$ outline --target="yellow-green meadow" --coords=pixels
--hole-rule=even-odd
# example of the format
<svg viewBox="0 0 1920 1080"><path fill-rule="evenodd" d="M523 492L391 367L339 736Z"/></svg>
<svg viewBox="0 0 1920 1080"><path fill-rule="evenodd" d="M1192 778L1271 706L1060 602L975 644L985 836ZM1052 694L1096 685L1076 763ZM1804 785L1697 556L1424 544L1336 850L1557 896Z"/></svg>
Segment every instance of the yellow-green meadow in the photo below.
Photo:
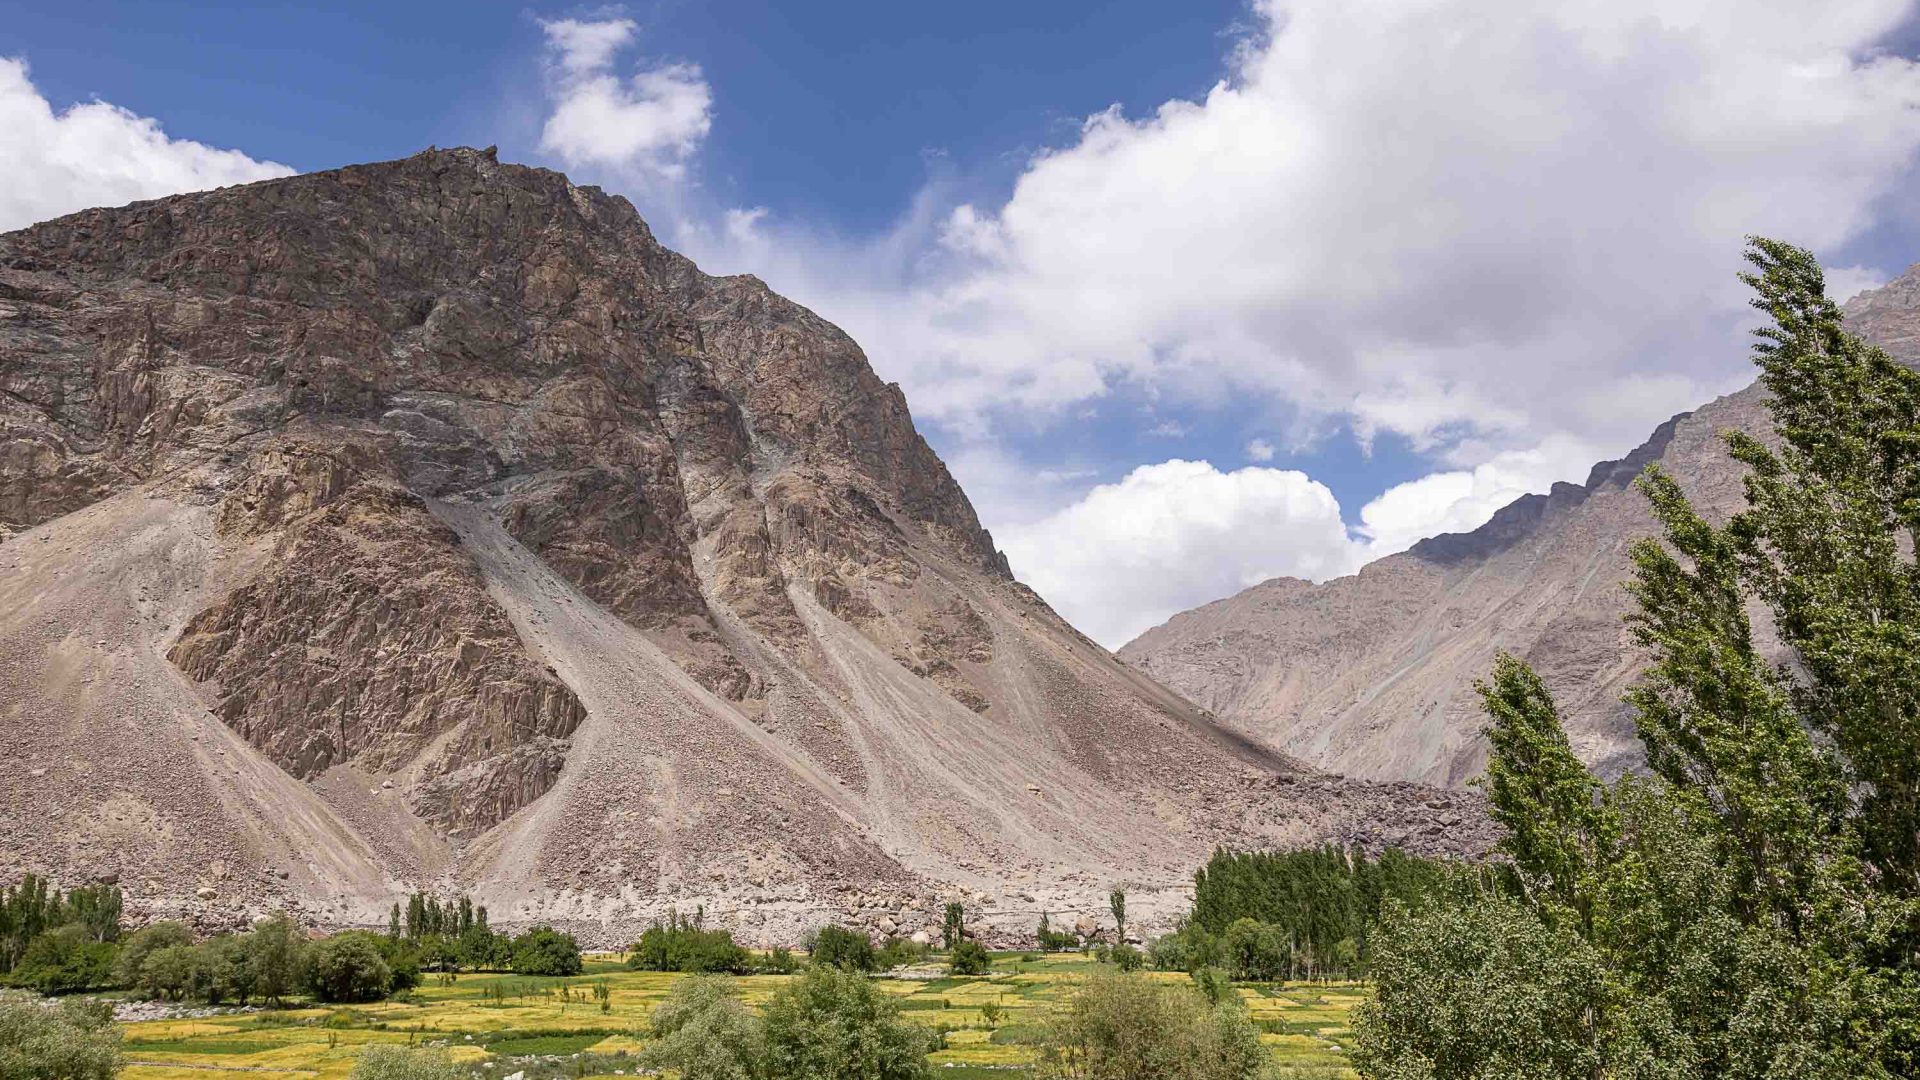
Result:
<svg viewBox="0 0 1920 1080"><path fill-rule="evenodd" d="M345 1080L359 1048L373 1042L445 1044L454 1057L498 1078L524 1071L527 1080L632 1075L638 1064L630 1055L644 1045L645 1019L681 974L629 971L616 956L590 957L583 975L567 978L473 973L450 980L431 974L409 1000L124 1023L125 1080L242 1080L230 1072L259 1074L256 1080ZM945 1047L929 1057L944 1077L1022 1076L1034 1058L1033 1036L1047 1013L1068 998L1077 982L1101 966L1077 954L1053 954L1030 960L998 954L987 976L875 980L898 998L905 1016L946 1032ZM1356 985L1318 984L1241 984L1235 987L1274 1054L1282 1080L1327 1080L1352 1077L1341 1048L1348 1036L1348 1015L1364 994ZM737 981L747 1003L758 1004L791 976L761 975ZM1183 973L1151 973L1147 977L1185 982Z"/></svg>

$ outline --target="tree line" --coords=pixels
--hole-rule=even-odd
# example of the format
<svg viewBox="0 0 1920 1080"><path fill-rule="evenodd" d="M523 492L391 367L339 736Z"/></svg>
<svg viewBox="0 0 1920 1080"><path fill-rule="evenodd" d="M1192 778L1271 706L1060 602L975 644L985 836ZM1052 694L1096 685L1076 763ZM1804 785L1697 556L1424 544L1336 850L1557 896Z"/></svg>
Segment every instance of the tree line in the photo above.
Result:
<svg viewBox="0 0 1920 1080"><path fill-rule="evenodd" d="M296 994L327 1002L372 1001L418 987L423 971L498 970L530 975L575 975L583 969L580 951L574 938L542 925L512 936L490 929L485 908L463 897L445 902L422 893L410 897L404 922L397 903L387 934L354 929L315 939L284 913L258 921L247 931L197 939L189 927L177 921L159 921L128 933L122 926L123 898L117 885L78 886L64 893L31 873L14 885L0 888L0 983L52 994L120 988L157 999L215 1004L261 1001L276 1005Z"/></svg>

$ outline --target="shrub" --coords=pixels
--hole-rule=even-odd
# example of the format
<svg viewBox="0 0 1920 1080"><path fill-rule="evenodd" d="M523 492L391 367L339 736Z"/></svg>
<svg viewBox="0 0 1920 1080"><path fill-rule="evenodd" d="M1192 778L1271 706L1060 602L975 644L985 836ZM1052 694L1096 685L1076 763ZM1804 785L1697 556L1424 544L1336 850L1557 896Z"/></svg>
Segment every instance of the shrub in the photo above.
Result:
<svg viewBox="0 0 1920 1080"><path fill-rule="evenodd" d="M567 976L580 974L583 966L579 949L575 939L548 926L539 926L531 929L513 939L511 968L514 973L526 975L556 975Z"/></svg>
<svg viewBox="0 0 1920 1080"><path fill-rule="evenodd" d="M304 974L305 987L317 1000L325 1002L365 1002L384 998L391 992L392 970L383 958L373 935L360 931L348 931L317 942L310 948Z"/></svg>
<svg viewBox="0 0 1920 1080"><path fill-rule="evenodd" d="M27 995L0 993L0 1076L8 1080L111 1080L121 1067L120 1036L112 1023L112 1006L100 1001L67 1000L55 1005Z"/></svg>
<svg viewBox="0 0 1920 1080"><path fill-rule="evenodd" d="M864 933L837 926L829 925L820 929L815 935L810 959L814 964L861 972L869 972L875 969L875 956L871 942Z"/></svg>
<svg viewBox="0 0 1920 1080"><path fill-rule="evenodd" d="M775 974L791 974L801 968L801 961L787 948L783 946L772 949L756 966L760 972Z"/></svg>
<svg viewBox="0 0 1920 1080"><path fill-rule="evenodd" d="M1136 974L1108 973L1091 977L1074 996L1068 1008L1055 1015L1042 1035L1037 1075L1050 1078L1100 1077L1104 1080L1248 1080L1271 1075L1273 1064L1245 1012L1231 1004L1212 1006L1191 987L1156 982Z"/></svg>
<svg viewBox="0 0 1920 1080"><path fill-rule="evenodd" d="M647 1068L675 1071L682 1080L751 1080L765 1075L766 1050L762 1023L739 999L731 979L721 976L704 975L676 981L665 1000L652 1013L650 1026L652 1038L641 1056Z"/></svg>
<svg viewBox="0 0 1920 1080"><path fill-rule="evenodd" d="M1115 944L1109 951L1107 958L1122 972L1135 972L1143 966L1144 960L1143 954L1137 949L1125 943Z"/></svg>
<svg viewBox="0 0 1920 1080"><path fill-rule="evenodd" d="M1229 976L1221 968L1208 966L1196 969L1189 974L1196 988L1209 1003L1217 1005L1234 1001L1235 997Z"/></svg>
<svg viewBox="0 0 1920 1080"><path fill-rule="evenodd" d="M60 993L104 987L112 984L118 947L110 942L96 940L86 925L75 922L43 933L31 940L10 977L12 983L47 993Z"/></svg>
<svg viewBox="0 0 1920 1080"><path fill-rule="evenodd" d="M1043 912L1036 934L1036 944L1038 949L1051 952L1060 951L1071 951L1080 947L1079 938L1071 931L1055 929L1051 923L1049 913Z"/></svg>
<svg viewBox="0 0 1920 1080"><path fill-rule="evenodd" d="M977 976L986 974L990 967L991 957L987 950L977 942L969 939L964 939L956 943L951 952L949 960L949 969L952 974Z"/></svg>
<svg viewBox="0 0 1920 1080"><path fill-rule="evenodd" d="M918 961L926 955L929 950L927 946L909 939L897 937L891 937L876 951L874 963L875 970L883 971Z"/></svg>
<svg viewBox="0 0 1920 1080"><path fill-rule="evenodd" d="M374 1043L362 1048L350 1074L350 1080L470 1080L470 1073L452 1061L443 1050Z"/></svg>
<svg viewBox="0 0 1920 1080"><path fill-rule="evenodd" d="M901 1018L896 1002L860 974L817 964L779 989L766 1004L763 1021L767 1074L776 1077L805 1077L823 1080L919 1080L931 1075L925 1058L938 1038L928 1029Z"/></svg>

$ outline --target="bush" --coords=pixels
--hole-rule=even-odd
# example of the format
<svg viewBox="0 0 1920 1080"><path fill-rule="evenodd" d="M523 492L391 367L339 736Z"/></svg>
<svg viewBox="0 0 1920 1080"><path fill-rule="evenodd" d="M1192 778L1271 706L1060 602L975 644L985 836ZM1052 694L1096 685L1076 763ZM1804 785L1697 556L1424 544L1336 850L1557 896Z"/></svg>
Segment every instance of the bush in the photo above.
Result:
<svg viewBox="0 0 1920 1080"><path fill-rule="evenodd" d="M676 981L663 1002L653 1012L650 1025L652 1039L642 1053L642 1063L650 1069L674 1071L684 1080L751 1080L763 1076L766 1051L762 1023L740 1000L730 978L706 975Z"/></svg>
<svg viewBox="0 0 1920 1080"><path fill-rule="evenodd" d="M1049 952L1072 951L1080 947L1079 938L1070 930L1059 930L1052 926L1049 913L1043 912L1036 934L1036 945L1039 950Z"/></svg>
<svg viewBox="0 0 1920 1080"><path fill-rule="evenodd" d="M317 1000L325 1002L365 1002L383 999L391 992L392 970L382 956L374 935L361 931L348 931L317 942L310 948L304 974L305 987Z"/></svg>
<svg viewBox="0 0 1920 1080"><path fill-rule="evenodd" d="M956 943L951 952L949 960L949 969L952 974L977 976L986 974L990 968L991 957L988 951L977 942L969 939L964 939Z"/></svg>
<svg viewBox="0 0 1920 1080"><path fill-rule="evenodd" d="M1143 954L1137 949L1125 943L1115 944L1109 951L1107 959L1123 972L1136 972L1143 966L1144 960Z"/></svg>
<svg viewBox="0 0 1920 1080"><path fill-rule="evenodd" d="M869 972L875 969L875 955L871 942L864 933L837 926L829 925L820 929L814 936L810 959L816 965L835 967L850 971Z"/></svg>
<svg viewBox="0 0 1920 1080"><path fill-rule="evenodd" d="M515 974L568 976L580 974L583 966L580 952L575 939L548 926L540 926L531 929L513 939L511 969Z"/></svg>
<svg viewBox="0 0 1920 1080"><path fill-rule="evenodd" d="M120 1036L112 1023L112 1006L100 1001L67 1000L55 1005L27 995L0 993L0 1078L7 1080L111 1080L121 1067Z"/></svg>
<svg viewBox="0 0 1920 1080"><path fill-rule="evenodd" d="M95 940L88 928L80 923L70 923L32 938L10 977L11 983L47 993L61 993L105 987L112 984L118 947L114 943Z"/></svg>
<svg viewBox="0 0 1920 1080"><path fill-rule="evenodd" d="M801 963L788 948L781 946L771 950L756 966L760 972L774 974L790 974L800 969Z"/></svg>
<svg viewBox="0 0 1920 1080"><path fill-rule="evenodd" d="M470 1080L470 1072L455 1063L443 1050L374 1043L362 1048L350 1074L350 1080Z"/></svg>
<svg viewBox="0 0 1920 1080"><path fill-rule="evenodd" d="M938 1038L928 1029L901 1018L897 1004L862 975L818 963L777 991L765 1006L763 1028L766 1047L766 1075L777 1077L805 1077L825 1080L922 1080L932 1074L925 1060Z"/></svg>
<svg viewBox="0 0 1920 1080"><path fill-rule="evenodd" d="M1246 1014L1233 1004L1212 1006L1191 987L1156 982L1136 974L1107 973L1091 977L1074 996L1068 1008L1054 1016L1042 1036L1037 1076L1052 1078L1100 1077L1104 1080L1245 1080L1272 1075L1272 1061Z"/></svg>
<svg viewBox="0 0 1920 1080"><path fill-rule="evenodd" d="M1224 966L1225 959L1220 940L1201 925L1189 921L1173 933L1156 938L1148 947L1148 962L1154 969L1192 972L1202 968Z"/></svg>
<svg viewBox="0 0 1920 1080"><path fill-rule="evenodd" d="M929 950L927 946L909 939L897 937L891 937L876 951L874 961L874 970L883 971L915 962L923 958Z"/></svg>

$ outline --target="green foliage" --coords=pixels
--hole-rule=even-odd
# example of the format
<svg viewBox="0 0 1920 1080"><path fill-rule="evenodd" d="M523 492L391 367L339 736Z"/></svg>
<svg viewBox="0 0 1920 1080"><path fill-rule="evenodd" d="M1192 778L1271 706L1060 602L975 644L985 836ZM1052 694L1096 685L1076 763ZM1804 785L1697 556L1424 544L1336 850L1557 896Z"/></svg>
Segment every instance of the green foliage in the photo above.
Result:
<svg viewBox="0 0 1920 1080"><path fill-rule="evenodd" d="M945 904L941 935L943 949L953 950L958 943L967 937L964 907L960 902L955 901Z"/></svg>
<svg viewBox="0 0 1920 1080"><path fill-rule="evenodd" d="M862 975L816 963L775 992L765 1006L763 1019L767 1072L770 1077L803 1077L821 1080L922 1080L932 1074L924 1057L932 1049L936 1036L924 1027L901 1018L897 1004Z"/></svg>
<svg viewBox="0 0 1920 1080"><path fill-rule="evenodd" d="M1362 851L1330 846L1295 851L1242 853L1219 850L1195 876L1195 904L1182 940L1164 944L1154 966L1177 970L1226 962L1210 950L1207 935L1223 937L1234 924L1244 919L1272 928L1273 939L1286 942L1281 966L1259 965L1269 978L1349 977L1363 973L1369 956L1368 936L1388 900L1412 901L1432 890L1448 873L1447 861L1412 856L1391 848L1374 859Z"/></svg>
<svg viewBox="0 0 1920 1080"><path fill-rule="evenodd" d="M1144 953L1132 946L1123 942L1113 946L1108 952L1107 959L1123 972L1137 972L1145 963Z"/></svg>
<svg viewBox="0 0 1920 1080"><path fill-rule="evenodd" d="M1387 1080L1506 1080L1510 1078L1583 1078L1592 1076L1599 1060L1593 1043L1593 1019L1606 991L1600 959L1571 927L1548 925L1530 905L1495 892L1475 890L1465 901L1446 899L1400 910L1380 926L1372 972L1377 992L1356 1016L1353 1058L1362 1075Z"/></svg>
<svg viewBox="0 0 1920 1080"><path fill-rule="evenodd" d="M305 965L306 941L298 926L283 912L256 923L252 932L245 937L243 945L254 994L276 1006L298 986Z"/></svg>
<svg viewBox="0 0 1920 1080"><path fill-rule="evenodd" d="M1042 951L1055 952L1077 950L1080 946L1079 938L1070 930L1060 930L1052 926L1049 913L1043 912L1036 934L1036 947Z"/></svg>
<svg viewBox="0 0 1920 1080"><path fill-rule="evenodd" d="M26 987L48 994L103 988L112 985L118 947L110 941L97 940L87 926L76 921L42 933L32 939L9 977L13 985Z"/></svg>
<svg viewBox="0 0 1920 1080"><path fill-rule="evenodd" d="M580 951L574 938L547 926L537 926L513 938L511 968L514 973L528 975L556 975L567 976L580 974L583 967Z"/></svg>
<svg viewBox="0 0 1920 1080"><path fill-rule="evenodd" d="M121 1069L120 1035L112 1023L112 1007L104 1002L76 999L65 1000L56 1005L25 995L0 992L0 1080L111 1080Z"/></svg>
<svg viewBox="0 0 1920 1080"><path fill-rule="evenodd" d="M641 1059L648 1068L673 1071L683 1080L753 1080L765 1076L766 1047L762 1022L741 1001L731 979L721 976L697 976L677 981L651 1016L650 1041Z"/></svg>
<svg viewBox="0 0 1920 1080"><path fill-rule="evenodd" d="M1126 939L1126 927L1127 915L1125 886L1116 885L1109 892L1109 908L1116 924L1115 937L1116 943L1123 943Z"/></svg>
<svg viewBox="0 0 1920 1080"><path fill-rule="evenodd" d="M1488 793L1524 896L1480 896L1408 911L1380 947L1377 999L1357 1017L1357 1061L1374 1077L1602 1076L1662 1078L1887 1077L1920 1075L1920 564L1920 377L1847 333L1809 252L1759 239L1748 250L1756 306L1772 318L1756 349L1779 443L1730 434L1732 456L1747 466L1746 509L1719 527L1699 515L1671 476L1653 468L1640 480L1664 535L1635 544L1631 631L1653 662L1628 699L1655 778L1603 786L1572 757L1549 695L1523 663L1503 656L1482 693L1492 720ZM1764 652L1754 610L1790 654L1783 665Z"/></svg>
<svg viewBox="0 0 1920 1080"><path fill-rule="evenodd" d="M703 930L696 920L688 919L670 911L664 923L657 922L646 930L631 949L627 966L640 970L704 973L719 972L744 973L750 966L751 954L735 943L730 932L723 929Z"/></svg>
<svg viewBox="0 0 1920 1080"><path fill-rule="evenodd" d="M393 973L380 951L377 936L363 931L347 931L314 943L309 947L303 974L305 988L317 1001L342 1003L365 1002L382 999L391 992Z"/></svg>
<svg viewBox="0 0 1920 1080"><path fill-rule="evenodd" d="M0 888L0 976L13 972L38 937L74 926L63 942L45 947L31 980L13 979L18 985L30 985L50 979L61 980L55 969L74 965L75 946L83 941L97 944L117 942L121 935L122 893L116 885L78 886L64 894L38 875L27 874L15 885ZM59 951L62 959L50 965L48 947ZM106 950L87 950L94 959L108 954ZM87 969L85 961L73 970L74 974Z"/></svg>
<svg viewBox="0 0 1920 1080"><path fill-rule="evenodd" d="M1212 1004L1191 987L1153 981L1140 975L1115 973L1091 976L1077 991L1066 1009L1054 1016L1042 1036L1037 1076L1067 1080L1245 1080L1272 1075L1272 1061L1244 1012L1231 1003Z"/></svg>
<svg viewBox="0 0 1920 1080"><path fill-rule="evenodd" d="M813 936L810 958L814 965L833 967L856 972L868 972L875 969L876 960L871 941L864 933L833 925L829 925L819 929Z"/></svg>
<svg viewBox="0 0 1920 1080"><path fill-rule="evenodd" d="M160 921L148 925L127 936L116 959L115 980L122 987L139 988L144 963L151 953L167 947L190 945L193 940L191 931L183 924L176 921Z"/></svg>
<svg viewBox="0 0 1920 1080"><path fill-rule="evenodd" d="M930 951L927 946L909 939L896 937L889 937L874 953L874 971L884 971L920 960Z"/></svg>
<svg viewBox="0 0 1920 1080"><path fill-rule="evenodd" d="M991 964L991 957L988 951L977 942L970 939L961 939L952 949L949 955L949 971L956 975L978 976L987 974Z"/></svg>
<svg viewBox="0 0 1920 1080"><path fill-rule="evenodd" d="M371 1043L361 1050L349 1075L350 1080L470 1080L471 1072L455 1064L444 1050L377 1043Z"/></svg>

